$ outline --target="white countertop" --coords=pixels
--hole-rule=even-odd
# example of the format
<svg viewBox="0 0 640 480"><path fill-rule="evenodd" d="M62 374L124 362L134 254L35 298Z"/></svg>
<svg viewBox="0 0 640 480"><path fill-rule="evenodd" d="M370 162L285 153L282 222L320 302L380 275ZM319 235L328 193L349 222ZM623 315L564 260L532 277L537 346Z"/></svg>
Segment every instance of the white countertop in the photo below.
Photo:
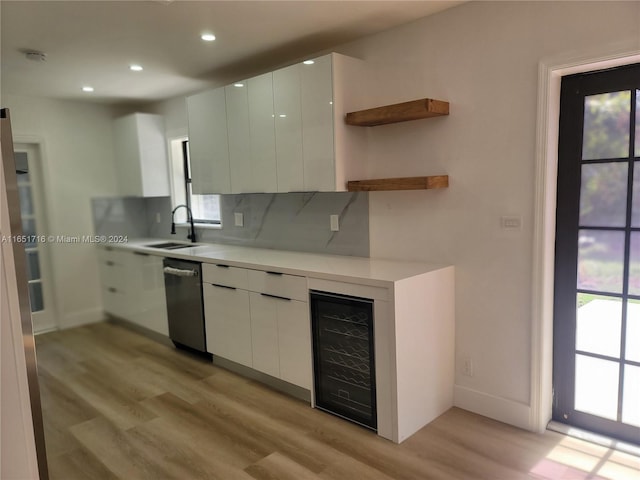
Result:
<svg viewBox="0 0 640 480"><path fill-rule="evenodd" d="M277 271L283 273L344 282L386 287L401 280L449 267L449 265L379 259L374 258L332 255L255 248L230 245L204 243L191 247L172 250L149 247L149 244L168 242L170 240L149 238L130 240L126 243L117 243L101 244L112 248L141 252L160 256L215 264L220 263L227 265L252 269Z"/></svg>

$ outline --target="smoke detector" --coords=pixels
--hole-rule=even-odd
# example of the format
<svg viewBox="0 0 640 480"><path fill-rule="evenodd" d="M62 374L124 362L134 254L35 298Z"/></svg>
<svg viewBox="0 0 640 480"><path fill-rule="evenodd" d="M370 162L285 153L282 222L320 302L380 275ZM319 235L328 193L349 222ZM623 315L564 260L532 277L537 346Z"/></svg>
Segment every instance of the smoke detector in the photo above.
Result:
<svg viewBox="0 0 640 480"><path fill-rule="evenodd" d="M23 52L26 58L27 59L31 61L38 62L42 62L46 61L46 53L35 50L24 50Z"/></svg>

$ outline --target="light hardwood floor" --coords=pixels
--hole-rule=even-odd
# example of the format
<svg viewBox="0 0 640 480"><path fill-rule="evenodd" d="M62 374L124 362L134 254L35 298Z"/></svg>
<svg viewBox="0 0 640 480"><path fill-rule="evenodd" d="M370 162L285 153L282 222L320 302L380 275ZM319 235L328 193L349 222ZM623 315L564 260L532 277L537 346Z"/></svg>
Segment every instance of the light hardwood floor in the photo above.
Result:
<svg viewBox="0 0 640 480"><path fill-rule="evenodd" d="M373 433L310 407L306 404L217 367L207 362L153 341L116 324L103 323L37 336L37 351L50 478L62 480L125 479L315 480L322 479L358 480L461 479L511 480L524 479L640 479L640 458L553 433L534 434L455 408L450 410L399 446L377 436Z"/></svg>

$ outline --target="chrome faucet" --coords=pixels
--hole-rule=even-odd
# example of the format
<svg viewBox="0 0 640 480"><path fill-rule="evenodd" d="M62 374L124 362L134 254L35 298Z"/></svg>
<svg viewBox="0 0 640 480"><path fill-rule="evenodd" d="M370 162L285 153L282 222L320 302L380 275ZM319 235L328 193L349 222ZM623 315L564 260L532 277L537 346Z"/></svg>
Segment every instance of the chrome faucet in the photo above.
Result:
<svg viewBox="0 0 640 480"><path fill-rule="evenodd" d="M191 209L186 204L182 204L175 207L172 212L171 234L176 234L176 227L174 219L175 212L182 207L186 208L188 213L188 219L190 223L190 231L186 237L191 240L194 244L196 241L196 235L194 226L193 215Z"/></svg>

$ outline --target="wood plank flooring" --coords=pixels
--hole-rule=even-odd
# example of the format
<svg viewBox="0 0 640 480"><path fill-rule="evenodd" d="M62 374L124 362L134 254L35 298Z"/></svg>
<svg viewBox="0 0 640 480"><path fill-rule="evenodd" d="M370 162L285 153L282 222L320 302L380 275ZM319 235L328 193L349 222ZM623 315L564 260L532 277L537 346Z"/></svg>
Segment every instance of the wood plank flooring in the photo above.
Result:
<svg viewBox="0 0 640 480"><path fill-rule="evenodd" d="M456 408L455 407L398 446L364 429L312 408L307 404L215 366L203 360L158 343L116 324L101 323L38 336L36 341L49 470L52 480L136 479L281 480L369 480L481 479L492 480L545 479L640 479L640 458L550 432L536 435Z"/></svg>

